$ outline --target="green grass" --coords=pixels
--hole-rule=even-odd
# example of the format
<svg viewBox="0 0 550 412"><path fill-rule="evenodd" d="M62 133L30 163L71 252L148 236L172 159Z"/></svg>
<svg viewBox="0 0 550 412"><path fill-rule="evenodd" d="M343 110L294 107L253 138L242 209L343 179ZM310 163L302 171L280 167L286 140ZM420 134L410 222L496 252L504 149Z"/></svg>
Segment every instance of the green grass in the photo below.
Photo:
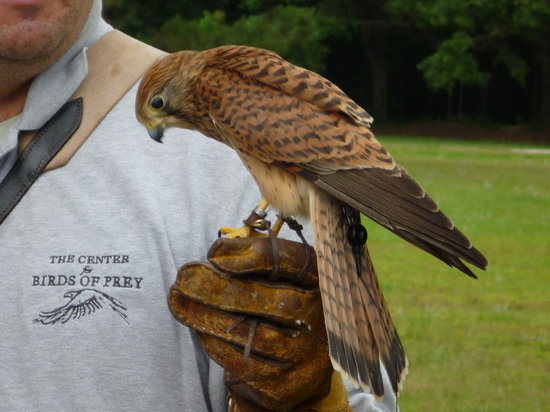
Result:
<svg viewBox="0 0 550 412"><path fill-rule="evenodd" d="M439 204L443 210L490 260L488 271L475 270L480 280L473 280L402 240L371 221L366 221L369 232L369 246L384 292L410 361L409 373L399 402L402 411L550 411L550 154L517 153L516 148L542 148L548 151L550 147L502 143L413 138L379 137L397 161L413 175Z"/></svg>

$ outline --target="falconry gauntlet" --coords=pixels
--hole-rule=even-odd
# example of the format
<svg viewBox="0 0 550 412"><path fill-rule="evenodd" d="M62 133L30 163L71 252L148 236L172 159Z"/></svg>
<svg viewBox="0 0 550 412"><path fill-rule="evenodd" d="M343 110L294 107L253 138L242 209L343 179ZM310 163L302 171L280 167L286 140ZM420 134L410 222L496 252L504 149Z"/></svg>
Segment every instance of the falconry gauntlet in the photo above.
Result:
<svg viewBox="0 0 550 412"><path fill-rule="evenodd" d="M233 404L233 411L292 410L322 410L340 411L349 410L347 395L340 376L334 371L330 362L315 260L313 249L300 243L278 238L275 254L270 239L262 237L232 239L222 238L215 241L208 253L208 262L191 262L181 268L169 294L170 309L178 321L196 330L206 353L226 369L226 381ZM305 274L307 261L311 262Z"/></svg>

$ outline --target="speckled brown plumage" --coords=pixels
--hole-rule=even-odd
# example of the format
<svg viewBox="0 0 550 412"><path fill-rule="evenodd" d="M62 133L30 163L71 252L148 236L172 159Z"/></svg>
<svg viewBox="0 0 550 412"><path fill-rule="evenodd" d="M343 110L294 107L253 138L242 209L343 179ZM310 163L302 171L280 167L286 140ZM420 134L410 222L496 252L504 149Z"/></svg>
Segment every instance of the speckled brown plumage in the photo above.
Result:
<svg viewBox="0 0 550 412"><path fill-rule="evenodd" d="M319 75L288 63L271 51L243 46L225 46L201 52L184 51L164 57L150 70L141 83L136 104L137 118L149 128L174 126L197 130L234 148L254 177L265 198L285 216L306 216L312 220L326 323L332 362L351 379L381 397L384 392L379 360L384 364L396 394L407 369L407 360L378 283L366 245L359 248L361 271L357 270L356 256L346 236L349 224L341 213L344 204L358 216L361 212L406 240L471 276L476 277L463 261L485 269L488 261L457 228L415 180L397 164L377 140L369 128L372 118L336 86Z"/></svg>

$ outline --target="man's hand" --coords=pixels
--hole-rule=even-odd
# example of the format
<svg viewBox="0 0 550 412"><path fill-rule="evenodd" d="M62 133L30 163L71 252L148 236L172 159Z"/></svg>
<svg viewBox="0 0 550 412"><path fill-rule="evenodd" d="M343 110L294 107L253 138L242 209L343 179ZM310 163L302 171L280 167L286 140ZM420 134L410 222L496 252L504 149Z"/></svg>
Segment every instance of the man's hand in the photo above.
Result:
<svg viewBox="0 0 550 412"><path fill-rule="evenodd" d="M288 410L300 404L311 405L334 393L335 386L340 386L339 392L343 392L331 407L335 410L345 410L347 399L339 375L337 384L331 383L333 370L329 357L321 300L319 292L314 250L310 248L308 254L303 244L280 239L276 239L278 251L273 253L270 239L262 237L235 239L217 239L208 252L209 262L194 262L184 265L179 271L177 280L170 290L169 303L173 315L182 323L196 330L207 353L226 370L226 382L232 398L237 404L239 411L260 410ZM305 275L303 271L307 261L311 262ZM274 261L277 274L273 275Z"/></svg>

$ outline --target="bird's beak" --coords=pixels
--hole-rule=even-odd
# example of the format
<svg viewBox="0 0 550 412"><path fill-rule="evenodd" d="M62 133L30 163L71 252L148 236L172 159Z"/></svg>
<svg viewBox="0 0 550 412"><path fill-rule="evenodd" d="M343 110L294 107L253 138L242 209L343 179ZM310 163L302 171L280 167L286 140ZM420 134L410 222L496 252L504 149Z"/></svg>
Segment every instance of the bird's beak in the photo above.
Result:
<svg viewBox="0 0 550 412"><path fill-rule="evenodd" d="M156 141L162 143L162 140L165 128L162 123L163 122L159 122L147 125L147 129L148 133L151 138Z"/></svg>

